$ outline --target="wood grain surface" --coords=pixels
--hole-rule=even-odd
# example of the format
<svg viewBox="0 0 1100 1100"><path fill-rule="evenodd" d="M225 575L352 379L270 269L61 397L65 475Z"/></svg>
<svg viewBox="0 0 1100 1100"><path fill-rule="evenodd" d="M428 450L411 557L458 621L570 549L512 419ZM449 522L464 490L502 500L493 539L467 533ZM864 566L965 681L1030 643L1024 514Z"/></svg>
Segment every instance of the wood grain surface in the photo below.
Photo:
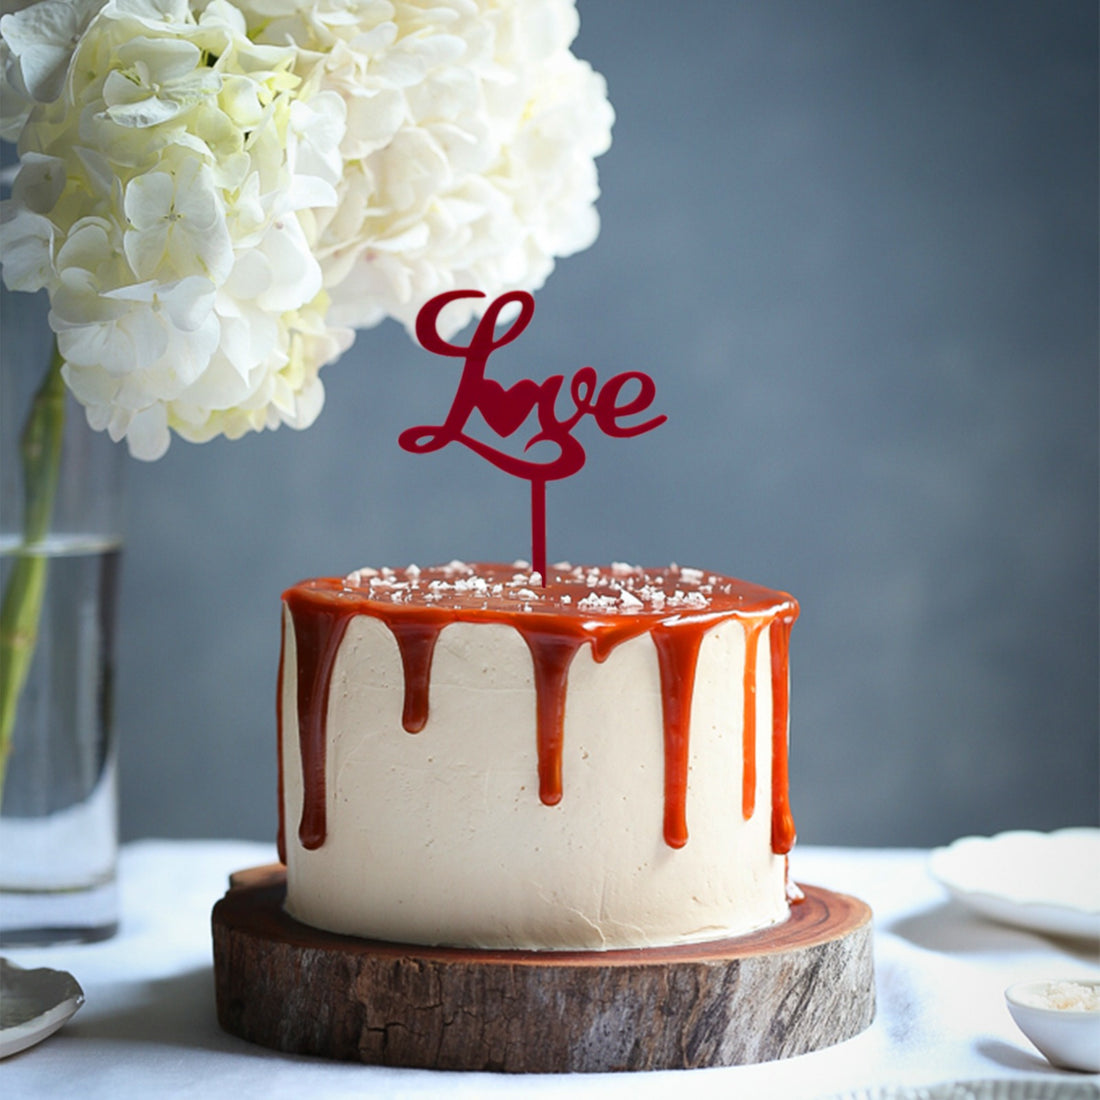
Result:
<svg viewBox="0 0 1100 1100"><path fill-rule="evenodd" d="M298 923L284 913L285 871L277 865L237 873L212 915L218 1017L222 1028L247 1040L281 1051L375 1064L455 1070L555 1073L706 1067L770 1061L819 1049L859 1034L874 1018L871 910L859 899L808 885L785 923L734 939L650 949L562 952L475 950L384 943L327 933Z"/></svg>

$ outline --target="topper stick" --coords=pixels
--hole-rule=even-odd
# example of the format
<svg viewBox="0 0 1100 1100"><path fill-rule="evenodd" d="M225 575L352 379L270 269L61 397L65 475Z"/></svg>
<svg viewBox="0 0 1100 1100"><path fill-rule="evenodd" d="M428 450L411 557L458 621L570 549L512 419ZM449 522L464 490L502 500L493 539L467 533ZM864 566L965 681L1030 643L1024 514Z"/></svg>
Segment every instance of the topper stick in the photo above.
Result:
<svg viewBox="0 0 1100 1100"><path fill-rule="evenodd" d="M546 480L531 479L532 548L532 569L539 574L542 586L546 584L547 575L546 552Z"/></svg>

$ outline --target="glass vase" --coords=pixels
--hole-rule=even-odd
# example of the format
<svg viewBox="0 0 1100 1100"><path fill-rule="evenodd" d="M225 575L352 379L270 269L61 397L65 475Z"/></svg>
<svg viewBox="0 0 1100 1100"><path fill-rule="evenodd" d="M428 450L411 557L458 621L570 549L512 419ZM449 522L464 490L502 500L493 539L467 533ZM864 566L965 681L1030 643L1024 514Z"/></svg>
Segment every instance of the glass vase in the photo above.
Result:
<svg viewBox="0 0 1100 1100"><path fill-rule="evenodd" d="M118 845L115 725L112 720L113 648L121 546L125 449L88 427L83 413L60 383L43 297L0 291L0 593L3 603L0 645L0 711L6 711L6 749L0 793L0 943L33 944L104 939L118 928L116 869Z"/></svg>

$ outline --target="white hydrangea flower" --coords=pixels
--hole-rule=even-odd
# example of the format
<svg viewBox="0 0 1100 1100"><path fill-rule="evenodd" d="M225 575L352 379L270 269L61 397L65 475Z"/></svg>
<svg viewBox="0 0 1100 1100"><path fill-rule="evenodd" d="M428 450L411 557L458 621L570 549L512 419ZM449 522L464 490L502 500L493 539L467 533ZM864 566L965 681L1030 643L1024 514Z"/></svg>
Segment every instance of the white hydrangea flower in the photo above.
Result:
<svg viewBox="0 0 1100 1100"><path fill-rule="evenodd" d="M538 289L551 272L555 259L588 247L598 234L596 157L608 149L613 116L603 79L569 51L579 25L574 0L513 0L509 3L444 0L434 3L322 0L307 5L285 0L242 0L251 17L265 21L264 41L292 39L302 47L296 71L338 92L346 102L349 122L342 146L346 163L337 206L317 210L316 247L333 300L333 319L360 328L394 316L412 330L418 310L430 296L457 287L483 290L490 298L505 289ZM469 319L473 306L454 304L446 315L453 330Z"/></svg>
<svg viewBox="0 0 1100 1100"><path fill-rule="evenodd" d="M537 289L560 257L588 246L597 234L595 159L609 144L612 115L602 79L569 51L578 26L574 0L95 0L38 0L0 19L1 136L19 138L21 170L0 218L5 282L11 289L47 289L67 384L87 409L88 420L148 459L164 453L172 431L192 441L313 422L324 401L319 369L348 349L352 330L393 316L411 328L421 304L440 291L467 286L493 296L507 289ZM460 304L449 316L456 328L469 317Z"/></svg>
<svg viewBox="0 0 1100 1100"><path fill-rule="evenodd" d="M138 457L157 458L168 447L171 430L191 440L312 421L322 401L318 370L350 344L350 334L329 330L321 270L298 213L334 201L342 164L343 102L294 76L295 48L254 44L241 11L224 0L193 8L187 0L107 0L87 19L65 71L62 96L35 104L20 135L22 167L3 217L4 277L9 288L47 287L51 301L50 319L65 363L63 375L93 424L123 438ZM42 72L22 26L9 45L24 77ZM23 79L27 93L58 90L52 69L50 81ZM50 0L20 13L45 17Z"/></svg>

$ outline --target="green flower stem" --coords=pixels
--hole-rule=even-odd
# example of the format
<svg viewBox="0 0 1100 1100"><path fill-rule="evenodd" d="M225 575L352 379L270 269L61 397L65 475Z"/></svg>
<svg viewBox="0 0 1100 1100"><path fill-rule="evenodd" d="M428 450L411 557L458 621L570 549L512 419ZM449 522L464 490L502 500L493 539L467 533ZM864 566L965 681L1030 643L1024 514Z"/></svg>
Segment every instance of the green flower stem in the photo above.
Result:
<svg viewBox="0 0 1100 1100"><path fill-rule="evenodd" d="M24 490L24 534L0 605L0 794L1 798L19 700L34 656L47 580L48 559L41 545L49 533L59 477L65 410L65 389L61 374L62 359L55 348L50 368L34 398L21 437Z"/></svg>

